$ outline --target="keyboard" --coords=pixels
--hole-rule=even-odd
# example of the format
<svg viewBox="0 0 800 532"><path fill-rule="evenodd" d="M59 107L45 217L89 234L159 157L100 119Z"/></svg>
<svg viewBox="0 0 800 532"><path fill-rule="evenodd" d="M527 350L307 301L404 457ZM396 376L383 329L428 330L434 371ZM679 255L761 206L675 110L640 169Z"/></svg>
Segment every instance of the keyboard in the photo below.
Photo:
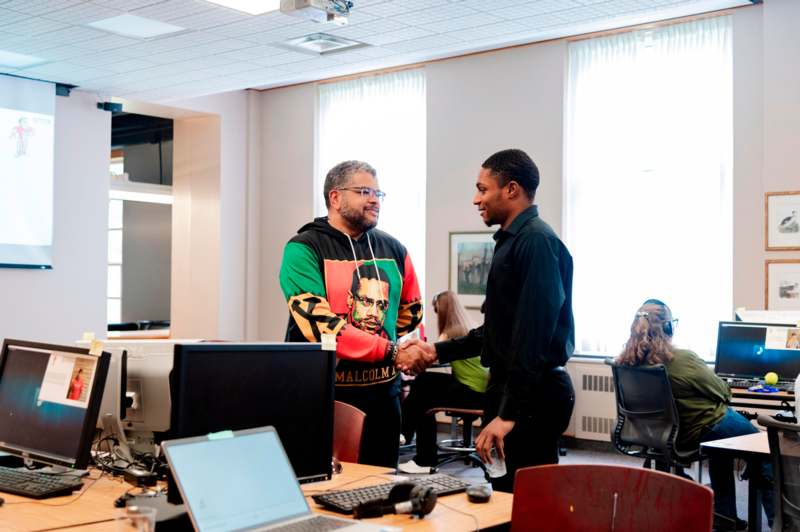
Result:
<svg viewBox="0 0 800 532"><path fill-rule="evenodd" d="M309 519L305 519L291 524L271 529L271 532L322 532L352 526L355 522L336 518L336 519L323 516L316 516Z"/></svg>
<svg viewBox="0 0 800 532"><path fill-rule="evenodd" d="M398 482L390 482L381 484L347 490L331 491L311 496L316 503L334 511L348 514L353 512L354 508L360 504L380 499L386 499L390 491ZM424 487L432 487L437 496L442 496L465 491L470 484L450 475L442 474L435 474L426 476L415 477L411 482Z"/></svg>
<svg viewBox="0 0 800 532"><path fill-rule="evenodd" d="M0 467L0 492L8 493L38 499L67 495L82 487L82 481L73 475L68 474L62 475L45 474L31 471L5 467Z"/></svg>
<svg viewBox="0 0 800 532"><path fill-rule="evenodd" d="M729 385L730 388L747 388L758 385L762 382L758 379L744 379L728 378L724 381ZM780 390L792 393L794 392L794 381L779 381L779 382L771 386Z"/></svg>

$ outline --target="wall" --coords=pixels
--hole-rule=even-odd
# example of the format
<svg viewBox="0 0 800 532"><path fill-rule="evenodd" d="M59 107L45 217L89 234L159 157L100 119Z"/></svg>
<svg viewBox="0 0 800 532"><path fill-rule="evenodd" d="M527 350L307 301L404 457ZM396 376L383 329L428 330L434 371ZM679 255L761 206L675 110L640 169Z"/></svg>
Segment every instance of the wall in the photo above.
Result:
<svg viewBox="0 0 800 532"><path fill-rule="evenodd" d="M86 331L93 331L100 336L104 335L106 320L106 286L110 129L111 114L96 109L97 98L92 94L73 91L69 98L56 96L54 174L54 258L52 271L0 269L0 291L3 303L0 307L0 338L18 338L71 344Z"/></svg>
<svg viewBox="0 0 800 532"><path fill-rule="evenodd" d="M426 66L428 96L427 292L431 294L448 286L448 232L486 230L471 203L475 180L481 161L497 149L514 146L527 150L540 167L542 182L537 199L543 217L560 233L562 222L563 119L567 41L552 42L435 62ZM763 308L764 259L798 257L798 253L764 253L763 223L765 190L800 190L798 133L800 124L800 71L792 67L793 58L800 54L800 38L795 29L800 20L800 1L772 0L764 4L733 10L734 38L734 247L733 290L735 307ZM313 207L311 187L314 133L311 113L317 103L313 84L261 92L261 105L274 111L261 113L262 130L272 132L262 140L262 185L268 188L262 195L262 212L269 213L269 223L260 224L270 233L261 237L262 249L262 312L274 312L281 300L276 289L281 244L301 222L310 219ZM429 334L436 334L432 313L425 318ZM271 340L284 327L265 326ZM287 187L285 172L292 172L295 187ZM292 207L287 209L284 194L292 190ZM474 322L482 321L478 312L470 312Z"/></svg>
<svg viewBox="0 0 800 532"><path fill-rule="evenodd" d="M148 203L133 201L125 201L123 208L123 235L122 296L121 321L126 322L145 320L170 320L170 297L172 214L172 205Z"/></svg>

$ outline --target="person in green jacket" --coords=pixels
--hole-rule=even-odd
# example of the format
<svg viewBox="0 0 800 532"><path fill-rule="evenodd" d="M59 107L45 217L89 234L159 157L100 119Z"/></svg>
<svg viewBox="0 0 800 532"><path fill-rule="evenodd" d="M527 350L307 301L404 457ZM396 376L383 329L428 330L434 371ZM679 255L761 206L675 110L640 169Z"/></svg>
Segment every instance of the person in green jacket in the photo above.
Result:
<svg viewBox="0 0 800 532"><path fill-rule="evenodd" d="M425 414L430 408L447 406L454 408L482 409L484 404L484 396L488 382L489 370L480 364L480 357L477 353L475 357L451 361L452 374L433 372L425 372L416 377L411 386L411 391L402 404L402 421L403 433L407 441L411 441L412 436L416 432L416 454L414 458L399 465L398 470L405 473L429 473L431 467L436 466L438 462L437 432L435 416ZM440 341L465 335L471 327L466 311L454 292L446 290L433 297L432 306L437 315L437 322Z"/></svg>
<svg viewBox="0 0 800 532"><path fill-rule="evenodd" d="M666 368L679 415L679 428L675 445L680 449L697 449L701 442L710 441L759 432L757 428L743 416L728 406L731 396L727 384L720 379L698 355L691 351L674 347L672 341L675 321L668 306L660 300L648 299L638 310L631 326L630 337L616 362L630 366L663 364ZM737 530L747 529L747 522L737 518L733 459L716 457L709 460L709 474L714 495L715 513L735 521ZM767 485L771 475L771 468L766 464L759 473L761 481L765 483L762 493L764 510L771 526L774 514L771 486Z"/></svg>

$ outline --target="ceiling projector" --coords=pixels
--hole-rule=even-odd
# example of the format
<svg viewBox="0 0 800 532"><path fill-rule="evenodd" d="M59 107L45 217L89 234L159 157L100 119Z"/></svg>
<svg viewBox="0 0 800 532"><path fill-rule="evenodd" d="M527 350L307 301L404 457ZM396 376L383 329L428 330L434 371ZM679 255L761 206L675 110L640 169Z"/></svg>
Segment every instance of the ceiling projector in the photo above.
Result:
<svg viewBox="0 0 800 532"><path fill-rule="evenodd" d="M280 5L280 11L285 14L321 23L332 22L341 25L347 24L347 17L353 4L351 0L281 0Z"/></svg>

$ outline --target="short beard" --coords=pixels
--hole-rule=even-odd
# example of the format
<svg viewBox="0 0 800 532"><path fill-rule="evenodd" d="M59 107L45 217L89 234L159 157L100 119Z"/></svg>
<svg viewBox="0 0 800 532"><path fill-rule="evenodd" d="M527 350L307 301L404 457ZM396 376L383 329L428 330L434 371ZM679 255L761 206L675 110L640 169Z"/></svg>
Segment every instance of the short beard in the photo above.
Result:
<svg viewBox="0 0 800 532"><path fill-rule="evenodd" d="M378 222L371 222L361 213L353 209L351 209L349 205L345 204L340 208L339 215L345 220L355 229L363 233L375 228Z"/></svg>

